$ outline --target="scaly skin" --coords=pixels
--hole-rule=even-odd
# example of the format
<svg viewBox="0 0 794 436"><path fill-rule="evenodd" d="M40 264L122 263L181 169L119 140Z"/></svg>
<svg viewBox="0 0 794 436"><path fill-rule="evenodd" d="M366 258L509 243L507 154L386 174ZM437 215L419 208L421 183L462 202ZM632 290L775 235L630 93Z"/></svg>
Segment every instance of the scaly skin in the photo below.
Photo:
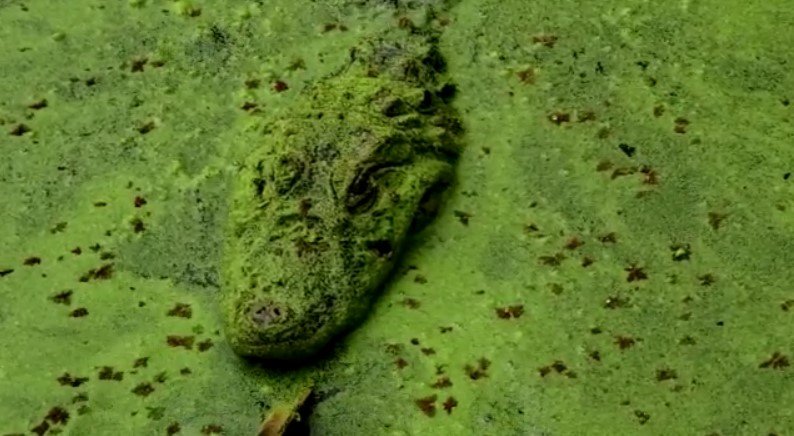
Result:
<svg viewBox="0 0 794 436"><path fill-rule="evenodd" d="M395 29L385 36L368 41L351 50L351 62L344 70L309 87L292 112L274 123L264 144L251 153L235 180L223 266L223 307L228 341L237 354L271 360L292 360L310 357L325 347L332 339L361 321L393 267L411 230L432 216L443 188L451 182L460 126L448 103L452 87L437 82L445 67L435 46L435 35L415 29Z"/></svg>

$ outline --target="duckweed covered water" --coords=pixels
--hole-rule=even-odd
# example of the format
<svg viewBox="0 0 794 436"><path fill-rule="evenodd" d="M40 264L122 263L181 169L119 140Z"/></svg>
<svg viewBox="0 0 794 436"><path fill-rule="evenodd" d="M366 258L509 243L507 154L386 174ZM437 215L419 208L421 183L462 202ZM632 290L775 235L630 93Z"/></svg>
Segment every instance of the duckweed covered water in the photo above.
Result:
<svg viewBox="0 0 794 436"><path fill-rule="evenodd" d="M123 2L0 1L0 279L0 434L257 434L271 410L292 406L311 388L299 427L314 434L517 434L784 435L792 433L794 328L792 186L794 86L789 47L794 43L794 11L786 2L676 1L529 2L520 0L462 0L436 18L444 29L439 45L457 89L454 104L466 128L455 182L435 221L414 236L367 320L326 354L299 368L268 367L238 359L224 339L217 300L230 173L261 139L263 124L296 102L302 89L346 64L351 46L398 21L387 1L238 1L218 2L147 0Z"/></svg>

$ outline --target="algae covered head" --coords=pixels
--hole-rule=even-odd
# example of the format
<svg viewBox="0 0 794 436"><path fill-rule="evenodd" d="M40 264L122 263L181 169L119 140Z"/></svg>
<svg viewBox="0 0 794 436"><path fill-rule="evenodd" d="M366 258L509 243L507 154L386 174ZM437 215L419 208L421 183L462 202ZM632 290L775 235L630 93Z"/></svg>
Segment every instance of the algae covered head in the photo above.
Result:
<svg viewBox="0 0 794 436"><path fill-rule="evenodd" d="M335 337L361 320L390 272L411 229L433 215L441 193L451 180L458 144L459 122L446 102L448 91L438 92L425 81L396 80L392 73L372 74L372 67L357 74L355 69L320 82L304 90L286 115L273 122L261 146L253 150L235 176L222 268L223 304L227 339L237 354L271 360L293 360L309 357L320 351Z"/></svg>

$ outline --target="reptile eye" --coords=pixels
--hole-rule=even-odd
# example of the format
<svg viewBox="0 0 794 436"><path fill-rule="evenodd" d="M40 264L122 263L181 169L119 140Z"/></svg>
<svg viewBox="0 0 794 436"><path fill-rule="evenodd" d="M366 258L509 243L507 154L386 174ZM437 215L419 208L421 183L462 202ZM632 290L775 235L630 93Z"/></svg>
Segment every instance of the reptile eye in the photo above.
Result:
<svg viewBox="0 0 794 436"><path fill-rule="evenodd" d="M373 183L372 176L379 168L376 166L370 166L358 172L349 186L347 190L347 195L345 203L348 212L355 214L366 212L375 204L378 194L378 188Z"/></svg>

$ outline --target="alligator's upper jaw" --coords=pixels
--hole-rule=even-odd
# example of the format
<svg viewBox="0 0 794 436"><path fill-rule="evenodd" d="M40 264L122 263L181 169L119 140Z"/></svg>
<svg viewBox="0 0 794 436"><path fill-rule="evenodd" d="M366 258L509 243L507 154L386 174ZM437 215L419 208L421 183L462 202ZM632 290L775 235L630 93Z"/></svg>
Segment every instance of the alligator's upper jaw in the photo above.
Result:
<svg viewBox="0 0 794 436"><path fill-rule="evenodd" d="M294 360L308 357L318 351L328 340L332 320L326 316L320 316L315 312L307 311L305 307L298 307L269 299L262 298L247 302L241 302L240 308L232 313L227 321L226 335L233 350L241 356L258 358L268 360Z"/></svg>

